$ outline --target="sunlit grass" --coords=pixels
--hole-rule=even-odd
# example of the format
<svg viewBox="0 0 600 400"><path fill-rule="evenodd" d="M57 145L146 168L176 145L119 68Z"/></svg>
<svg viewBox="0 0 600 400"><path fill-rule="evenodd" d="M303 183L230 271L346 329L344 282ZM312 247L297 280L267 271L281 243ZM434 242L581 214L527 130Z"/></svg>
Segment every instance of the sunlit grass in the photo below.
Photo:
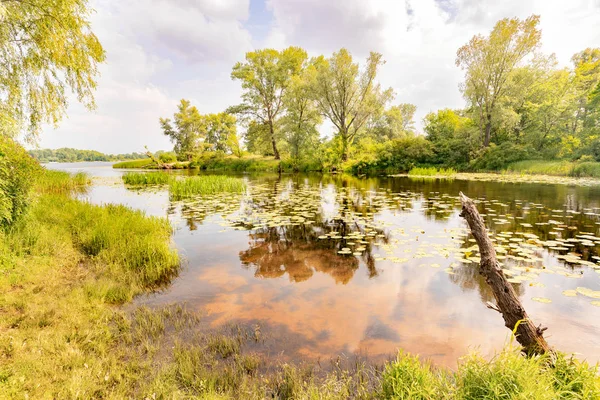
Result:
<svg viewBox="0 0 600 400"><path fill-rule="evenodd" d="M128 172L121 176L124 183L130 185L159 185L168 184L172 177L173 176L166 172Z"/></svg>
<svg viewBox="0 0 600 400"><path fill-rule="evenodd" d="M558 176L587 177L591 177L600 178L600 162L588 161L582 162L563 160L553 160L549 161L543 160L526 160L511 164L507 169L507 172L514 172L524 174L534 174Z"/></svg>
<svg viewBox="0 0 600 400"><path fill-rule="evenodd" d="M426 167L426 168L421 167L417 167L410 170L408 174L410 176L452 176L456 174L456 170L452 168L445 169L445 168Z"/></svg>
<svg viewBox="0 0 600 400"><path fill-rule="evenodd" d="M155 168L156 164L149 158L144 159L119 162L112 165L113 168L122 169L132 169L139 168L137 169L148 168Z"/></svg>
<svg viewBox="0 0 600 400"><path fill-rule="evenodd" d="M244 181L240 178L230 177L219 175L208 175L204 176L195 176L171 180L169 184L170 195L172 199L179 200L198 195L206 195L224 192L235 193L241 193L245 191L246 187Z"/></svg>
<svg viewBox="0 0 600 400"><path fill-rule="evenodd" d="M87 174L80 172L72 175L67 172L51 170L43 170L40 174L36 176L35 185L36 189L39 193L50 194L67 194L74 191L80 191L85 189L91 181Z"/></svg>

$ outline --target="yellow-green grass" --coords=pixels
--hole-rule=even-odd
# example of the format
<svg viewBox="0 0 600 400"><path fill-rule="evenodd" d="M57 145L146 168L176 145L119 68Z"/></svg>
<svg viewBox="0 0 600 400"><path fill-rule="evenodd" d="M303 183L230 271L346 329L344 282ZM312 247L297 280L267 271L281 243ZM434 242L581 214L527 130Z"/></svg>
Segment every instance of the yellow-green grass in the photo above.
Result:
<svg viewBox="0 0 600 400"><path fill-rule="evenodd" d="M171 180L169 184L170 195L172 199L177 200L200 195L208 195L222 192L237 193L241 193L245 191L246 187L244 181L240 178L217 175L204 175L202 176L194 176Z"/></svg>
<svg viewBox="0 0 600 400"><path fill-rule="evenodd" d="M153 185L161 185L168 184L171 179L172 179L172 175L167 172L126 172L122 177L123 183L134 186Z"/></svg>
<svg viewBox="0 0 600 400"><path fill-rule="evenodd" d="M397 399L546 399L591 399L600 398L600 378L597 367L590 367L587 363L578 361L560 354L526 358L517 349L507 348L498 354L489 362L476 353L472 353L461 359L456 371L436 368L414 356L402 353L398 356L397 360L386 365L382 378L382 397Z"/></svg>
<svg viewBox="0 0 600 400"><path fill-rule="evenodd" d="M35 183L35 187L38 193L51 194L69 193L73 191L78 191L85 190L87 186L90 182L90 178L85 173L81 172L74 174L70 174L63 171L45 170L36 176Z"/></svg>
<svg viewBox="0 0 600 400"><path fill-rule="evenodd" d="M144 159L134 160L114 163L112 167L118 169L131 169L156 168L156 164L149 158Z"/></svg>
<svg viewBox="0 0 600 400"><path fill-rule="evenodd" d="M413 176L452 176L456 174L456 170L449 168L448 169L442 168L439 169L434 167L415 167L409 171L408 175Z"/></svg>
<svg viewBox="0 0 600 400"><path fill-rule="evenodd" d="M600 178L600 162L588 161L581 162L564 160L525 160L508 165L506 172L526 174L533 174L557 176L590 177Z"/></svg>

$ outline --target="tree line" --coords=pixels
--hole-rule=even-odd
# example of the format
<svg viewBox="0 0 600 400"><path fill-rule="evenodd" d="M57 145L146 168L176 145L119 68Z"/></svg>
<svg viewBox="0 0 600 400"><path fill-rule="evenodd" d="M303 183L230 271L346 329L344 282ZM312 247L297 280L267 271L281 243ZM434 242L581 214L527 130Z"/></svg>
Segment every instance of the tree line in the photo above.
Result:
<svg viewBox="0 0 600 400"><path fill-rule="evenodd" d="M40 162L44 163L51 162L70 162L93 161L116 161L142 159L147 157L145 153L137 153L137 152L122 154L106 154L93 150L81 150L70 148L61 148L57 149L47 149L31 150L27 153ZM164 152L160 152L156 155L159 155Z"/></svg>
<svg viewBox="0 0 600 400"><path fill-rule="evenodd" d="M423 134L416 133L414 117L417 106L395 101L395 91L381 86L377 79L378 70L385 62L381 54L372 51L362 67L344 47L330 56L309 57L304 49L292 46L282 50L262 49L250 52L232 68L231 78L242 85L241 102L219 113L203 115L187 100L181 100L173 119L160 118L163 131L173 142L179 159L185 160L229 154L242 157L247 153L290 159L294 163L317 159L325 167L350 167L356 170L404 170L418 164L450 166L462 169L498 169L510 162L531 158L564 158L600 161L600 48L589 48L574 54L570 68L559 68L555 56L540 52L542 33L539 27L539 16L534 15L526 19L511 18L501 19L487 36L476 35L457 51L456 65L466 73L460 88L466 102L464 109L443 109L427 114L423 122ZM333 136L325 138L318 128L326 121L334 127Z"/></svg>

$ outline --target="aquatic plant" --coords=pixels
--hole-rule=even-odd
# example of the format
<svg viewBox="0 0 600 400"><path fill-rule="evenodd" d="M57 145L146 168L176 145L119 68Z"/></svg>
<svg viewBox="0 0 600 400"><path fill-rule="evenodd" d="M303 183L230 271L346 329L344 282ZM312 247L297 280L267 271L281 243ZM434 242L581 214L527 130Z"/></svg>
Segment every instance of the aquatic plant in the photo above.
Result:
<svg viewBox="0 0 600 400"><path fill-rule="evenodd" d="M238 178L219 175L206 175L204 176L195 176L171 180L169 184L170 195L173 200L178 200L197 195L206 195L224 192L235 193L241 193L246 190L246 185L242 179Z"/></svg>
<svg viewBox="0 0 600 400"><path fill-rule="evenodd" d="M130 185L159 185L168 184L172 177L168 172L128 172L121 176L124 183Z"/></svg>
<svg viewBox="0 0 600 400"><path fill-rule="evenodd" d="M456 171L452 168L445 169L444 167L439 169L434 167L417 167L412 169L408 173L409 176L452 176L456 174Z"/></svg>

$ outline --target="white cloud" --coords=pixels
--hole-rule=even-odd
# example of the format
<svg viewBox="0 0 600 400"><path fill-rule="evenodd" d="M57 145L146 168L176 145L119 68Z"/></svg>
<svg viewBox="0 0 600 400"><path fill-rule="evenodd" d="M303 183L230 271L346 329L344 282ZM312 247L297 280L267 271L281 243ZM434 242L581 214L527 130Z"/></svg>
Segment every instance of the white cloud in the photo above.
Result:
<svg viewBox="0 0 600 400"><path fill-rule="evenodd" d="M499 19L514 16L524 18L532 14L540 14L544 53L556 53L561 65L568 65L573 54L587 47L598 47L600 43L600 0L512 0L508 1L452 0L327 0L267 0L266 8L272 15L251 16L249 0L97 0L93 26L109 54L107 64L103 66L97 94L98 110L90 114L75 104L69 111L70 118L56 131L49 130L44 133L41 145L45 147L67 146L96 149L109 152L139 151L145 143L154 149L171 147L157 125L158 117L171 115L180 97L190 98L203 112L216 112L239 102L240 86L229 77L232 65L254 46L282 48L291 45L303 46L312 55L329 54L345 46L362 62L371 50L382 52L387 62L381 70L380 78L382 85L393 87L397 94L395 102L411 102L418 106L418 121L428 112L447 107L462 107L464 102L458 89L463 73L454 63L457 49L476 34L487 34ZM270 23L268 30L255 26L257 20L262 25Z"/></svg>

